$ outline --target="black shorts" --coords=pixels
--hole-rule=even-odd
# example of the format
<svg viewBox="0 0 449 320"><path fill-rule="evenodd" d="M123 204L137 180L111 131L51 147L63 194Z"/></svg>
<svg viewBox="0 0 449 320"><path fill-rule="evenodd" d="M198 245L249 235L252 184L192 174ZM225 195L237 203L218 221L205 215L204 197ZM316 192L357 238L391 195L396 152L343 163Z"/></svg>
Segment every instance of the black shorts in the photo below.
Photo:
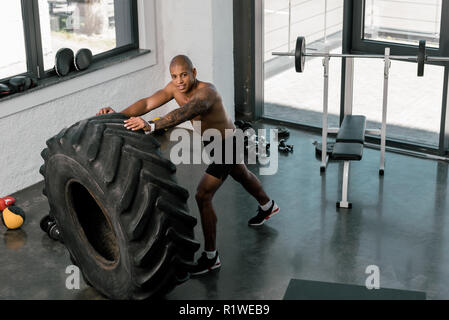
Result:
<svg viewBox="0 0 449 320"><path fill-rule="evenodd" d="M223 181L226 179L232 170L237 164L242 163L241 158L242 160L242 154L238 154L238 150L236 144L237 139L234 135L222 141L221 147L222 153L222 159L221 163L212 162L206 169L206 173L207 173ZM230 154L226 158L226 149L225 147L227 143L232 143L232 158ZM206 146L214 140L208 142L203 141L204 146ZM210 155L213 156L215 151L212 148Z"/></svg>

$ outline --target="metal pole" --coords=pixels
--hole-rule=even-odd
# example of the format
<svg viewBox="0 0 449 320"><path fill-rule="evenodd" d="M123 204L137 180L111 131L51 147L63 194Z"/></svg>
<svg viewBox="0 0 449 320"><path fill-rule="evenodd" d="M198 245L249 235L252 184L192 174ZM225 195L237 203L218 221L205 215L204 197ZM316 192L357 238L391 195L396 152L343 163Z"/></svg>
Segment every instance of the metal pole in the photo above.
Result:
<svg viewBox="0 0 449 320"><path fill-rule="evenodd" d="M327 42L327 8L328 4L327 0L325 0L325 4L324 17L324 44L328 43Z"/></svg>
<svg viewBox="0 0 449 320"><path fill-rule="evenodd" d="M322 53L316 52L318 53L303 53L304 56L309 57L323 57L327 55L331 58L356 58L377 59L384 59L385 56L376 54L377 55L359 54L352 54ZM417 62L417 56L390 56L390 60L407 60ZM427 57L426 61L433 62L431 61L440 62L449 61L449 57ZM272 55L281 56L295 56L295 53L285 52L272 52Z"/></svg>
<svg viewBox="0 0 449 320"><path fill-rule="evenodd" d="M436 0L435 11L435 37L436 39L438 35L440 30L440 24L438 22L438 17L439 19L441 9L439 7L440 1L438 0Z"/></svg>
<svg viewBox="0 0 449 320"><path fill-rule="evenodd" d="M371 21L370 25L371 31L371 35L372 39L377 38L377 32L375 36L374 34L374 0L372 0L371 3Z"/></svg>
<svg viewBox="0 0 449 320"><path fill-rule="evenodd" d="M330 56L328 57L341 58L345 57L348 58L355 58L382 59L386 56L382 55L356 54L343 54L333 53L328 55ZM390 56L390 59L401 60L406 60L417 61L417 56ZM327 53L304 53L304 56L309 57L322 57ZM428 57L429 61L444 61L444 59L448 60L448 58L442 57Z"/></svg>
<svg viewBox="0 0 449 320"><path fill-rule="evenodd" d="M340 207L343 208L349 208L348 195L349 174L350 161L344 161L344 167L342 180L342 199L340 203Z"/></svg>
<svg viewBox="0 0 449 320"><path fill-rule="evenodd" d="M344 90L345 94L344 99L344 115L351 115L352 113L353 101L353 91L354 85L353 87L354 79L354 59L352 58L347 58L346 60L345 81L345 86Z"/></svg>
<svg viewBox="0 0 449 320"><path fill-rule="evenodd" d="M290 52L291 48L290 40L291 38L291 0L289 0L289 11L288 18L289 16L288 21L288 52Z"/></svg>
<svg viewBox="0 0 449 320"><path fill-rule="evenodd" d="M327 165L328 156L327 155L327 146L328 124L328 94L329 72L329 61L330 59L328 55L326 55L323 60L324 74L324 78L323 101L323 105L322 128L322 158L320 172L324 172Z"/></svg>
<svg viewBox="0 0 449 320"><path fill-rule="evenodd" d="M386 125L387 117L388 95L389 69L391 65L390 58L390 48L385 48L384 74L383 102L382 115L381 139L381 148L380 169L379 174L382 175L384 174L385 164L385 157L386 135Z"/></svg>

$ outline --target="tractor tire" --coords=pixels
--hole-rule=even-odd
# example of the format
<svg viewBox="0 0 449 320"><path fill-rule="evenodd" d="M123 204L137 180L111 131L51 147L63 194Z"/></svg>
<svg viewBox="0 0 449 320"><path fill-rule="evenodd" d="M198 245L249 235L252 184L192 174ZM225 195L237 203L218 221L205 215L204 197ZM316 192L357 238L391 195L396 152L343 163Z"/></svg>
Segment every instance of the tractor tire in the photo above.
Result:
<svg viewBox="0 0 449 320"><path fill-rule="evenodd" d="M48 199L51 216L55 219L61 235L61 240L69 251L71 258L80 269L86 281L105 296L111 299L134 299L138 300L162 296L189 278L187 268L192 265L194 254L199 248L199 243L194 238L194 228L198 220L188 214L187 200L189 196L188 191L177 184L175 175L176 169L174 164L161 156L159 142L151 135L127 130L122 123L129 117L116 113L86 119L66 128L46 142L47 146L41 153L45 164L39 169L45 180L43 193Z"/></svg>

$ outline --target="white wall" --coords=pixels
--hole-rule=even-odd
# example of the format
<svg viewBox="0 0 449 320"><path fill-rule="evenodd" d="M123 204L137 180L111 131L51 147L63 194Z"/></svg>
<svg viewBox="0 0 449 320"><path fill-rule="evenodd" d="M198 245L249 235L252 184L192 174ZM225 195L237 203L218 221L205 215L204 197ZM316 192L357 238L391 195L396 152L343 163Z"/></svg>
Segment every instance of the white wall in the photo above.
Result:
<svg viewBox="0 0 449 320"><path fill-rule="evenodd" d="M158 0L158 11L164 17L164 22L158 35L162 38L161 43L163 50L163 61L158 61L166 66L165 80L170 81L168 66L172 57L179 54L184 54L190 57L197 70L199 80L214 83L223 98L224 104L232 118L234 118L234 95L233 40L233 21L232 0L196 0L180 1L172 0L168 1ZM171 105L174 109L176 105L173 101Z"/></svg>
<svg viewBox="0 0 449 320"><path fill-rule="evenodd" d="M156 90L166 85L170 78L168 66L171 57L181 53L189 55L197 69L199 80L214 82L220 92L230 115L234 119L234 105L232 0L156 0L155 6L156 26L156 46L155 57L147 57L142 59L155 59L156 63L148 68L148 62L142 64L143 68L103 83L99 83L51 101L52 95L59 94L69 86L78 87L83 80L95 82L92 77L97 81L106 75L111 76L119 66L114 66L44 89L0 103L0 126L1 130L0 145L0 196L5 196L43 180L38 168L44 163L39 153L45 148L45 141L57 133L64 127L95 114L101 106L114 105L119 111L139 99L150 95ZM173 104L152 112L147 118L163 114L173 108ZM138 3L148 8L148 0L142 1ZM32 101L48 101L34 106ZM145 28L152 24L146 21Z"/></svg>
<svg viewBox="0 0 449 320"><path fill-rule="evenodd" d="M233 30L233 11L232 0L212 0L212 25L214 26L212 35L213 47L213 59L212 63L213 73L213 81L219 92L224 92L223 99L225 105L229 111L233 120L235 116L234 99L234 81Z"/></svg>

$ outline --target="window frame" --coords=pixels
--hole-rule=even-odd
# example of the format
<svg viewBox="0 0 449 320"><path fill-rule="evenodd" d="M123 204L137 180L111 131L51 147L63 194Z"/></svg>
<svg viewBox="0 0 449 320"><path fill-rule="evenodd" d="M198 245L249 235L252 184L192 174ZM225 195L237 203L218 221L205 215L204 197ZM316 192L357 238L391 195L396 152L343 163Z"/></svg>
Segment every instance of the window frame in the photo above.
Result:
<svg viewBox="0 0 449 320"><path fill-rule="evenodd" d="M364 12L364 0L344 0L343 15L342 53L355 54L378 54L383 55L385 47L391 47L391 54L398 55L417 55L417 46L411 45L362 39ZM449 62L426 62L426 64L439 65L444 67L444 73L442 99L439 145L437 146L387 137L386 143L388 147L445 157L449 156L449 99L448 95L449 87ZM250 106L243 117L254 120L263 119L273 124L283 124L319 134L321 133L321 126L305 123L299 123L265 115L258 105L250 101L243 101ZM442 0L442 13L440 25L440 43L439 48L427 48L427 55L444 56L449 56L449 1ZM251 13L255 17L251 23L254 27L249 37L243 38L246 42L250 42L254 47L249 55L253 58L263 55L263 42L256 41L255 35L263 29L263 14L252 6ZM343 119L344 115L346 81L346 58L342 58L340 109L340 123ZM263 88L250 87L250 92L247 96L253 99L257 96L263 95ZM367 142L379 145L380 141L379 137L367 135ZM254 80L254 74L243 71L244 76ZM263 68L263 65L256 64L256 68ZM253 0L257 3L264 0ZM242 59L240 56L235 59Z"/></svg>
<svg viewBox="0 0 449 320"><path fill-rule="evenodd" d="M409 55L414 56L418 54L418 45L405 44L399 43L382 41L376 40L364 39L364 29L365 7L366 0L361 1L353 1L352 45L351 52L355 54L363 54L367 53L374 54L384 54L385 47L389 47L391 51L391 55ZM442 13L440 25L440 37L439 48L426 47L426 54L430 56L448 56L449 47L447 43L449 40L449 32L444 32L449 30L449 3L446 1L442 1ZM445 62L425 62L428 64L440 65L445 66ZM448 12L445 17L444 14L445 12Z"/></svg>
<svg viewBox="0 0 449 320"><path fill-rule="evenodd" d="M5 83L10 79L16 76L23 75L36 78L39 81L57 76L53 69L45 70L44 66L39 9L39 4L38 0L21 0L21 4L26 58L27 71L23 73L13 75L0 79L0 83ZM131 16L122 18L131 20L131 43L127 45L122 46L94 55L93 62L96 62L109 59L113 57L130 51L139 49L139 34L138 11L138 5L137 0L129 0L130 4Z"/></svg>
<svg viewBox="0 0 449 320"><path fill-rule="evenodd" d="M343 44L343 53L358 54L384 54L385 47L389 47L392 55L405 55L416 56L418 53L418 45L415 45L364 39L364 29L365 7L366 0L361 1L345 0L346 14L352 16L351 20L347 21L346 31L344 27L343 38L351 39L346 46ZM439 145L435 147L418 143L391 138L387 138L387 145L395 147L444 156L449 155L449 119L448 104L449 62L426 62L426 64L442 66L444 71L440 126L439 139ZM449 57L449 1L442 0L440 27L440 31L439 48L426 47L426 54L430 56L437 56ZM344 66L346 59L343 59L342 70L342 94L344 90L345 72ZM368 136L367 139L375 143L379 142L378 138ZM342 102L341 107L341 119L344 112L344 105Z"/></svg>

